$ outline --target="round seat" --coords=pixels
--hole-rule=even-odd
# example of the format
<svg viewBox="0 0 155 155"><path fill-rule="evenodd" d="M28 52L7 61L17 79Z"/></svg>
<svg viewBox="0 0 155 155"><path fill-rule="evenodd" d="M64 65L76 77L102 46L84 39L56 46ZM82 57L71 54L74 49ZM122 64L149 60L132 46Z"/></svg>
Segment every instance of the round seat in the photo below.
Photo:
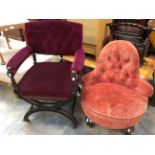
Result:
<svg viewBox="0 0 155 155"><path fill-rule="evenodd" d="M139 120L143 115L147 108L147 98L137 93L133 90L125 86L124 86L114 83L103 82L101 83L90 86L84 87L82 91L81 102L82 107L84 112L86 116L92 120L92 121L101 126L106 128L117 129L123 129L134 126Z"/></svg>

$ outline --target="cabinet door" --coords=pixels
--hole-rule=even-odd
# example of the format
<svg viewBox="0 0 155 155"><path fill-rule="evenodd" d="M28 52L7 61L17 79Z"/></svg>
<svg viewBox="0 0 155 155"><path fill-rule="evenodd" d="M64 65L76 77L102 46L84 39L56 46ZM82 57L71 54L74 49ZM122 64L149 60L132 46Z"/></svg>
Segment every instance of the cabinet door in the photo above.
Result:
<svg viewBox="0 0 155 155"><path fill-rule="evenodd" d="M107 23L111 23L112 21L112 19L98 19L98 28L97 37L96 52L96 60L98 57L100 52L103 47L103 42L106 38L107 37L109 36L109 30L106 26Z"/></svg>
<svg viewBox="0 0 155 155"><path fill-rule="evenodd" d="M98 26L99 21L97 20L99 19L72 19L70 20L69 18L69 21L77 22L83 24L83 42L87 44L96 45L97 43Z"/></svg>
<svg viewBox="0 0 155 155"><path fill-rule="evenodd" d="M113 21L110 19L68 19L69 21L78 22L82 24L83 24L83 40L85 52L95 56L96 57L98 57L98 55L102 47L103 40L104 40L107 34L106 34L108 30L106 29L106 25L107 23L111 23Z"/></svg>

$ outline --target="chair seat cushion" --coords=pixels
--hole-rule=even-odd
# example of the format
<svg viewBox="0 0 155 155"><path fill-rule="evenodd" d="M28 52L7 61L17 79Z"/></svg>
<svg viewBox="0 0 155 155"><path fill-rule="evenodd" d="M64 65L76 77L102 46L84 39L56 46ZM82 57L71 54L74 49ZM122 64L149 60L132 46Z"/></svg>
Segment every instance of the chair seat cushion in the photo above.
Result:
<svg viewBox="0 0 155 155"><path fill-rule="evenodd" d="M115 129L127 128L135 125L137 122L143 115L146 110L147 106L147 98L143 96L140 95L131 89L127 87L118 84L110 83L100 83L95 85L86 87L83 89L81 99L82 107L86 116L96 123L96 124L100 125L104 127Z"/></svg>
<svg viewBox="0 0 155 155"><path fill-rule="evenodd" d="M41 63L38 63L31 67L26 73L23 77L18 84L18 88L20 93L24 96L40 99L65 99L63 100L69 99L72 93L72 89L71 70L71 63L63 62L65 63L49 62L45 62Z"/></svg>

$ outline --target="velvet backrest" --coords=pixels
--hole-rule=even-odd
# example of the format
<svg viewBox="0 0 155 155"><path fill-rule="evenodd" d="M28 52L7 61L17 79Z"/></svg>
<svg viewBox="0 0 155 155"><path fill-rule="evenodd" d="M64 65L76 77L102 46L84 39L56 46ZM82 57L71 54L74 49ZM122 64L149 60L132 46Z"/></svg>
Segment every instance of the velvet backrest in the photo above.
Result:
<svg viewBox="0 0 155 155"><path fill-rule="evenodd" d="M134 88L137 84L137 80L139 79L139 58L137 50L132 43L122 40L114 40L116 41L112 41L103 48L100 54L98 59L96 68L94 72L95 74L94 78L96 82L96 83L101 82L109 82L116 83L130 87Z"/></svg>
<svg viewBox="0 0 155 155"><path fill-rule="evenodd" d="M76 50L82 47L82 24L72 22L61 20L42 20L44 21L39 21L27 23L25 25L25 30L26 38L28 46L32 47L34 53L42 54L65 55L75 55L73 54L77 51Z"/></svg>

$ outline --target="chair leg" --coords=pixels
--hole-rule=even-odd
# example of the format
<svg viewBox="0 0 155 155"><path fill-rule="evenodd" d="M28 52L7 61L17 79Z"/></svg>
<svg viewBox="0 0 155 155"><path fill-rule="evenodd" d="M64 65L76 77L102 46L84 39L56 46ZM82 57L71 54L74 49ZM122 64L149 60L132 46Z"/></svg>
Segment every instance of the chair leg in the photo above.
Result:
<svg viewBox="0 0 155 155"><path fill-rule="evenodd" d="M76 128L78 124L78 122L74 115L71 113L61 108L57 109L53 109L45 107L46 108L34 106L32 105L28 111L25 115L23 120L27 122L30 122L29 116L34 113L38 112L45 111L55 112L60 114L66 117L71 120L73 124L73 128Z"/></svg>
<svg viewBox="0 0 155 155"><path fill-rule="evenodd" d="M24 32L23 34L23 29L19 29L20 36L22 41L25 41Z"/></svg>
<svg viewBox="0 0 155 155"><path fill-rule="evenodd" d="M85 119L86 123L89 127L94 127L95 125L90 119L86 117Z"/></svg>
<svg viewBox="0 0 155 155"><path fill-rule="evenodd" d="M71 120L73 124L73 128L75 129L77 127L78 123L77 119L75 117L72 113L68 112L65 110L61 108L62 109L59 109L53 112L56 112L63 115L64 116Z"/></svg>
<svg viewBox="0 0 155 155"><path fill-rule="evenodd" d="M3 31L6 41L8 48L11 49L10 42L9 44L9 39L6 31Z"/></svg>
<svg viewBox="0 0 155 155"><path fill-rule="evenodd" d="M41 110L37 107L33 108L35 107L32 105L25 115L23 121L30 122L29 116L34 113L37 112L39 112Z"/></svg>
<svg viewBox="0 0 155 155"><path fill-rule="evenodd" d="M5 65L5 61L1 52L0 53L1 65Z"/></svg>
<svg viewBox="0 0 155 155"><path fill-rule="evenodd" d="M82 86L83 85L79 84L77 89L78 89L79 94L81 94Z"/></svg>
<svg viewBox="0 0 155 155"><path fill-rule="evenodd" d="M73 106L72 104L71 112L74 113L74 111L77 99L77 98L76 94L73 99Z"/></svg>
<svg viewBox="0 0 155 155"><path fill-rule="evenodd" d="M126 135L132 135L133 130L134 132L134 127L130 127L121 131Z"/></svg>

